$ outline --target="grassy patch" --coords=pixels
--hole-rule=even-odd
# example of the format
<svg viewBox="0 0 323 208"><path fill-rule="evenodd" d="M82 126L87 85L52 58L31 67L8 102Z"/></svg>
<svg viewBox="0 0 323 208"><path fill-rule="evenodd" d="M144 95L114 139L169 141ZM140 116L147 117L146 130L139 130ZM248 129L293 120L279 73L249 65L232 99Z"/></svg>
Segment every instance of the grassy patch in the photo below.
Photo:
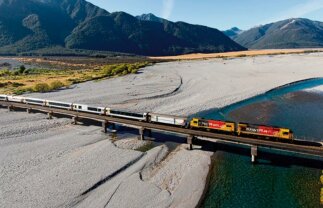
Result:
<svg viewBox="0 0 323 208"><path fill-rule="evenodd" d="M129 74L133 73L137 73L139 69L144 67L148 65L148 62L143 62L139 63L117 64L106 65L89 69L76 70L68 69L60 70L38 69L26 69L23 67L13 71L5 70L0 70L0 94L22 94L28 92L47 92L60 89L65 87L69 87L70 85L94 80L98 80L113 77L123 76Z"/></svg>
<svg viewBox="0 0 323 208"><path fill-rule="evenodd" d="M146 152L154 148L153 142L147 142L149 143L145 145L140 147L137 149L136 150L136 151L145 152Z"/></svg>

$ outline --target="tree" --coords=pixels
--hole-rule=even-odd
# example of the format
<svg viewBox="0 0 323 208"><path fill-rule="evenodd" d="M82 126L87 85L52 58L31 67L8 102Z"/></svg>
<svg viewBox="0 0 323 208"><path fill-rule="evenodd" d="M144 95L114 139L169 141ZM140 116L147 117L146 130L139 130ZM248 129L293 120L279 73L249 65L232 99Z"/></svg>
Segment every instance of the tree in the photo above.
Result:
<svg viewBox="0 0 323 208"><path fill-rule="evenodd" d="M19 74L23 74L25 72L26 68L24 65L21 65L19 69Z"/></svg>

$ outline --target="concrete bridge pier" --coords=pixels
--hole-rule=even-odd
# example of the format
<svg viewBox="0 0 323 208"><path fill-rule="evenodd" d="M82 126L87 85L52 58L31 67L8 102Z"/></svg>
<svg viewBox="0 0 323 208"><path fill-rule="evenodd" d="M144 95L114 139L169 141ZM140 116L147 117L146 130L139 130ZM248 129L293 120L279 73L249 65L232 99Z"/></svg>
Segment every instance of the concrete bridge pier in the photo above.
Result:
<svg viewBox="0 0 323 208"><path fill-rule="evenodd" d="M256 163L256 159L258 151L258 150L257 146L252 146L251 149L251 159L252 163Z"/></svg>
<svg viewBox="0 0 323 208"><path fill-rule="evenodd" d="M73 116L72 119L72 124L77 125L78 123L78 116Z"/></svg>
<svg viewBox="0 0 323 208"><path fill-rule="evenodd" d="M144 140L145 138L144 139L144 134L146 129L144 128L139 128L139 138L140 140Z"/></svg>
<svg viewBox="0 0 323 208"><path fill-rule="evenodd" d="M191 135L190 134L187 138L188 150L193 150L193 140L195 137Z"/></svg>
<svg viewBox="0 0 323 208"><path fill-rule="evenodd" d="M109 122L107 121L103 121L102 124L102 129L103 127L102 131L103 133L107 133L108 132L107 127L108 129Z"/></svg>
<svg viewBox="0 0 323 208"><path fill-rule="evenodd" d="M8 107L8 111L13 111L14 109L12 105L9 105Z"/></svg>
<svg viewBox="0 0 323 208"><path fill-rule="evenodd" d="M53 112L49 112L47 113L48 119L52 119L53 117Z"/></svg>
<svg viewBox="0 0 323 208"><path fill-rule="evenodd" d="M152 137L152 133L151 129L141 128L139 128L139 139L141 140L145 140L145 134L148 134L148 137Z"/></svg>

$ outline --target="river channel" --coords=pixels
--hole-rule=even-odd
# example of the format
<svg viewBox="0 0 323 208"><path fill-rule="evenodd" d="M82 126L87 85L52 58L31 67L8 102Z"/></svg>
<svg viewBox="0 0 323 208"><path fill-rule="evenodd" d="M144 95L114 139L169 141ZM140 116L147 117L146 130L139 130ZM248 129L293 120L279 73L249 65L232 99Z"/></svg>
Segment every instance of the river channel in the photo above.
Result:
<svg viewBox="0 0 323 208"><path fill-rule="evenodd" d="M320 207L320 190L322 186L320 179L323 167L323 161L318 158L262 148L261 147L259 152L258 163L254 165L250 163L250 149L237 145L218 145L214 147L213 165L210 174L210 179L207 191L201 207L246 207L250 208L257 207ZM238 122L245 122L257 124L286 127L292 129L296 138L305 140L316 141L323 141L323 94L318 92L305 90L318 86L323 85L323 79L319 78L295 83L278 88L261 95L252 98L229 106L222 109L215 109L200 113L198 116L213 119L221 119Z"/></svg>

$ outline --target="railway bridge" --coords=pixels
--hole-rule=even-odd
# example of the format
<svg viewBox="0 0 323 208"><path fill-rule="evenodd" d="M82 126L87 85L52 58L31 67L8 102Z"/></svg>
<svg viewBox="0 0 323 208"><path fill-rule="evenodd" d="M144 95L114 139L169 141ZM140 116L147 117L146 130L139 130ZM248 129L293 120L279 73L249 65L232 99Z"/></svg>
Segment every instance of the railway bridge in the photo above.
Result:
<svg viewBox="0 0 323 208"><path fill-rule="evenodd" d="M168 132L186 136L189 149L193 149L193 143L196 138L208 138L215 142L217 141L241 144L246 145L251 147L251 154L252 162L255 162L257 157L258 147L263 147L299 153L302 154L316 156L323 159L323 146L319 143L316 145L311 145L305 141L298 141L294 143L286 143L268 140L263 140L252 138L233 136L235 135L228 135L205 131L188 129L181 127L155 123L151 123L124 118L120 118L94 114L85 112L79 112L68 110L28 104L4 101L0 101L0 106L7 108L11 111L15 109L19 109L26 110L29 114L33 111L42 112L47 114L50 120L55 114L72 118L74 124L76 124L80 119L84 119L101 122L102 124L103 132L107 133L107 129L110 124L115 124L122 125L138 129L139 131L140 139L144 139L144 134L153 130L156 131Z"/></svg>

